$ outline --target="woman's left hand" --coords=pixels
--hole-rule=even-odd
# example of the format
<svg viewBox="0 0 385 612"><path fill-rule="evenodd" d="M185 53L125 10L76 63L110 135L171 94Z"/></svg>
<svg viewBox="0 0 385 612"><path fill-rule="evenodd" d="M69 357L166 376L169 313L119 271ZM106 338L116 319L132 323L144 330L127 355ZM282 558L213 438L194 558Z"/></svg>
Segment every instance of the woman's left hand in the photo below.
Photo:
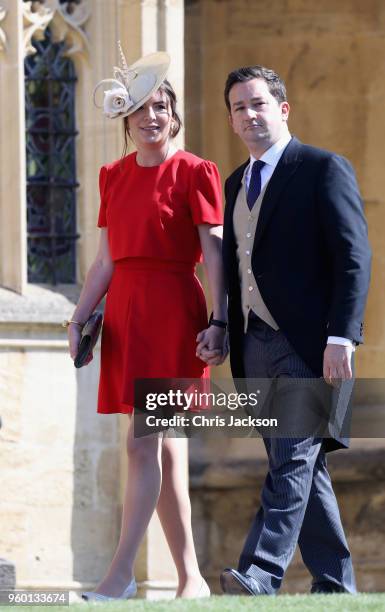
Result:
<svg viewBox="0 0 385 612"><path fill-rule="evenodd" d="M228 352L228 337L225 329L212 325L206 329L197 334L197 345L196 356L207 363L209 365L221 365L226 359Z"/></svg>

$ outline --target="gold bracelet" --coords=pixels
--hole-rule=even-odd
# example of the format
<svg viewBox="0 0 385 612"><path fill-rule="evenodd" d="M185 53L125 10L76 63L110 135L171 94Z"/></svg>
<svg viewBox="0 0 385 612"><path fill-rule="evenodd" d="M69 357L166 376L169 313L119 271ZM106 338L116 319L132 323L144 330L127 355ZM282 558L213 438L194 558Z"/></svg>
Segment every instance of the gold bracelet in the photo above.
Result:
<svg viewBox="0 0 385 612"><path fill-rule="evenodd" d="M64 320L62 324L62 327L66 328L72 323L77 325L81 327L81 329L84 325L84 324L74 320Z"/></svg>

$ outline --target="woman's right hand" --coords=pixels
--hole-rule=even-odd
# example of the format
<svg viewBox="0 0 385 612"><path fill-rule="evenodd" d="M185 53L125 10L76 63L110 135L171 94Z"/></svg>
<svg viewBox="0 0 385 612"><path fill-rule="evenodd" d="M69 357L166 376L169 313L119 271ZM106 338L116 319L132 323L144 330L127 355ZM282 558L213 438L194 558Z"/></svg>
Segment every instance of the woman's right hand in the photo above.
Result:
<svg viewBox="0 0 385 612"><path fill-rule="evenodd" d="M87 274L79 299L77 306L71 317L72 320L81 322L86 321L96 306L106 293L113 274L114 267L109 248L107 228L103 227L101 231L98 252L96 257ZM81 326L70 322L67 329L69 348L69 352L72 360L75 360L78 350L81 338ZM86 365L94 358L91 353L84 365Z"/></svg>
<svg viewBox="0 0 385 612"><path fill-rule="evenodd" d="M69 324L68 329L69 350L72 360L75 360L78 350L81 338L81 329L79 325L73 324ZM89 356L83 365L88 365L93 358L93 354L91 352Z"/></svg>
<svg viewBox="0 0 385 612"><path fill-rule="evenodd" d="M68 330L67 329L68 334L69 350L72 360L74 360L77 354L81 338L81 329L79 325L69 323Z"/></svg>
<svg viewBox="0 0 385 612"><path fill-rule="evenodd" d="M73 324L69 324L68 329L69 350L72 360L75 360L78 350L81 338L81 329L79 325ZM93 353L90 353L87 359L84 363L84 365L88 365L92 361L93 357Z"/></svg>

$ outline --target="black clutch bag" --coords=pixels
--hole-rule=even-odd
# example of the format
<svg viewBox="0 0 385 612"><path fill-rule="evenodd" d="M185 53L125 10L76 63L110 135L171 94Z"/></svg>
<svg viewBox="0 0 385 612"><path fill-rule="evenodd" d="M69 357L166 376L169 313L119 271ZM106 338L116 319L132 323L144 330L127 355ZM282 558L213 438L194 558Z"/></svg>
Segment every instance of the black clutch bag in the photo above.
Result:
<svg viewBox="0 0 385 612"><path fill-rule="evenodd" d="M75 368L79 368L83 366L88 357L92 352L97 341L101 330L103 318L102 313L95 311L89 318L84 325L82 329L80 341L77 354L74 361Z"/></svg>

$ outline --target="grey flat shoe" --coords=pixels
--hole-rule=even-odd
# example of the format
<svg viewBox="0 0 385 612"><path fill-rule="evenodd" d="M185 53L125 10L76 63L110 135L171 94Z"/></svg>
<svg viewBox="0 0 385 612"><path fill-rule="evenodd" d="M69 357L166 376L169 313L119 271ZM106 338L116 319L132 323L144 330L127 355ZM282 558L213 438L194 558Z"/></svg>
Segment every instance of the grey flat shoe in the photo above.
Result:
<svg viewBox="0 0 385 612"><path fill-rule="evenodd" d="M119 597L114 597L105 595L91 591L87 591L82 593L81 598L87 601L102 602L116 600L123 600L135 597L137 590L137 586L134 576L131 581Z"/></svg>

